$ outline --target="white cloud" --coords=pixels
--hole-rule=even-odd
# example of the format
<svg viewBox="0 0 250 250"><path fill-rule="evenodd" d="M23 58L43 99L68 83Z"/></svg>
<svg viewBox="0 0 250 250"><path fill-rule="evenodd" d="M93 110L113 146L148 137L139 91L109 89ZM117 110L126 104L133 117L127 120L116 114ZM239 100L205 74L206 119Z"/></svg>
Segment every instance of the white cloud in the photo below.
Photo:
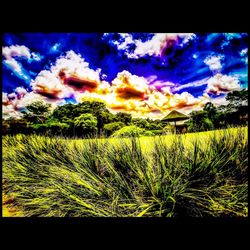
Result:
<svg viewBox="0 0 250 250"><path fill-rule="evenodd" d="M176 91L180 91L182 89L193 87L197 87L202 86L207 84L207 80L210 78L208 77L206 78L192 82L185 84L183 84L177 87L173 87L175 88L172 90Z"/></svg>
<svg viewBox="0 0 250 250"><path fill-rule="evenodd" d="M2 53L4 57L8 60L14 57L24 57L28 59L31 58L30 49L25 46L16 45L12 45L8 47L3 47L2 49Z"/></svg>
<svg viewBox="0 0 250 250"><path fill-rule="evenodd" d="M243 61L247 66L248 62L248 48L246 48L242 50L241 49L240 53L239 53L242 58L241 57L241 61Z"/></svg>
<svg viewBox="0 0 250 250"><path fill-rule="evenodd" d="M12 117L16 118L20 118L24 115L19 111L24 108L28 105L33 103L37 101L40 101L44 103L44 104L47 103L51 104L52 109L56 108L57 106L61 104L61 102L60 101L50 100L47 99L41 95L33 92L27 92L24 88L20 87L19 87L15 89L15 92L9 94L5 93L2 93L3 97L2 103L3 117L5 119Z"/></svg>
<svg viewBox="0 0 250 250"><path fill-rule="evenodd" d="M30 78L27 73L23 68L21 63L15 60L16 57L28 59L27 60L30 62L34 60L35 61L40 61L42 57L37 53L32 52L31 54L30 49L23 45L22 46L18 45L12 45L8 47L2 47L2 54L5 59L4 61L3 59L3 63L11 70L20 78L26 80L24 81L29 81Z"/></svg>
<svg viewBox="0 0 250 250"><path fill-rule="evenodd" d="M11 70L19 74L22 74L22 70L21 66L18 62L11 58L12 59L6 60L5 61L5 65L9 67L10 69L11 67Z"/></svg>
<svg viewBox="0 0 250 250"><path fill-rule="evenodd" d="M127 55L128 58L132 58L137 59L146 55L153 56L161 56L162 51L164 47L168 46L172 46L171 43L176 41L177 43L178 39L183 39L181 44L179 45L183 46L183 45L196 37L195 34L191 33L155 33L153 37L151 39L144 42L139 39L133 39L132 35L127 33L120 33L121 37L125 40L123 42L115 41L113 41L113 44L116 45L117 49L120 50L124 51L125 55ZM132 44L135 46L135 50L133 52L129 52L128 50L128 46Z"/></svg>
<svg viewBox="0 0 250 250"><path fill-rule="evenodd" d="M16 93L20 95L24 95L28 93L26 89L22 87L17 87L15 90Z"/></svg>
<svg viewBox="0 0 250 250"><path fill-rule="evenodd" d="M216 73L220 72L222 68L221 61L221 60L225 58L224 57L223 55L219 55L215 56L210 56L206 57L206 59L204 61L205 64L209 66L210 70L214 73Z"/></svg>
<svg viewBox="0 0 250 250"><path fill-rule="evenodd" d="M36 53L32 52L31 55L31 59L33 59L30 61L34 61L33 60L36 61L40 61L43 57L38 53Z"/></svg>
<svg viewBox="0 0 250 250"><path fill-rule="evenodd" d="M100 80L99 75L99 70L95 71L94 70L89 68L89 63L85 62L83 58L82 59L80 54L76 54L73 50L66 52L66 56L64 58L63 56L58 59L57 60L55 66L51 66L51 72L52 72L57 75L61 70L63 70L65 74L70 75L77 75L75 76L86 78L90 80L94 80L98 81Z"/></svg>
<svg viewBox="0 0 250 250"><path fill-rule="evenodd" d="M248 48L244 48L246 49L242 49L240 52L240 56L244 56L247 55L248 51Z"/></svg>
<svg viewBox="0 0 250 250"><path fill-rule="evenodd" d="M60 43L56 43L51 47L50 51L53 52L54 52L58 51L58 50L61 45Z"/></svg>
<svg viewBox="0 0 250 250"><path fill-rule="evenodd" d="M16 110L15 110L13 105L8 105L6 106L2 106L2 114L4 119L7 119L12 117L15 118L21 118L23 116L22 113Z"/></svg>
<svg viewBox="0 0 250 250"><path fill-rule="evenodd" d="M23 69L21 64L16 61L15 59L11 58L12 59L4 60L3 63L12 71L13 71L14 74L20 78L25 80L28 81L29 79L29 78L26 73L24 69Z"/></svg>
<svg viewBox="0 0 250 250"><path fill-rule="evenodd" d="M83 58L78 54L71 50L71 51L66 52L66 55L61 57L57 59L55 65L52 65L50 70L45 70L41 71L35 79L31 81L31 85L33 90L34 91L41 94L61 99L74 95L75 91L72 87L68 85L64 79L68 79L72 77L81 81L88 81L92 82L97 85L101 84L100 75L100 69L94 70L89 68L89 63L85 62ZM61 73L63 73L63 77L59 77Z"/></svg>
<svg viewBox="0 0 250 250"><path fill-rule="evenodd" d="M219 73L214 76L210 78L207 82L207 87L205 91L207 93L217 95L225 93L236 90L240 90L241 88L240 83L238 78L231 76L223 75Z"/></svg>
<svg viewBox="0 0 250 250"><path fill-rule="evenodd" d="M149 88L147 81L144 77L140 77L135 75L133 75L129 72L125 70L117 74L117 76L112 82L112 87L115 92L122 91L122 92L126 92L126 88L127 89L132 92L132 91L144 93L146 94L148 92Z"/></svg>

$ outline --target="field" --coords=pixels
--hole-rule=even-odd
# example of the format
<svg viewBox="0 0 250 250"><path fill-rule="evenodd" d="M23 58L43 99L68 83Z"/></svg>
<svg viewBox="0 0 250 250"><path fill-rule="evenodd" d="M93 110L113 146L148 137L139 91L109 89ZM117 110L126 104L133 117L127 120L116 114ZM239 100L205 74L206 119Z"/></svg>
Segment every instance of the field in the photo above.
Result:
<svg viewBox="0 0 250 250"><path fill-rule="evenodd" d="M30 136L20 135L3 137L3 193L5 198L3 216L82 217L182 217L190 216L199 217L248 217L248 134L247 127L179 135L118 139L79 139L51 138L34 135ZM12 207L16 213L9 212Z"/></svg>

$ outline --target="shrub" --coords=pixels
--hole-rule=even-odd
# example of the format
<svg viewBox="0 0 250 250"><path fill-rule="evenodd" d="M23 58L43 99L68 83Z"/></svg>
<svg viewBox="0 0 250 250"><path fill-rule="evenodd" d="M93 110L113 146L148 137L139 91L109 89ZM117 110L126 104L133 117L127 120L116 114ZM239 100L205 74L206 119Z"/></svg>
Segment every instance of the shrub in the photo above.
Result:
<svg viewBox="0 0 250 250"><path fill-rule="evenodd" d="M113 133L112 137L134 137L146 135L153 135L153 133L150 133L152 132L146 130L133 125L129 126L126 126L117 131Z"/></svg>
<svg viewBox="0 0 250 250"><path fill-rule="evenodd" d="M104 132L109 136L116 131L124 127L125 126L127 126L122 122L112 122L114 123L109 123L104 125Z"/></svg>
<svg viewBox="0 0 250 250"><path fill-rule="evenodd" d="M157 130L150 130L149 132L153 133L151 134L154 135L161 135L165 132L163 130L159 129Z"/></svg>

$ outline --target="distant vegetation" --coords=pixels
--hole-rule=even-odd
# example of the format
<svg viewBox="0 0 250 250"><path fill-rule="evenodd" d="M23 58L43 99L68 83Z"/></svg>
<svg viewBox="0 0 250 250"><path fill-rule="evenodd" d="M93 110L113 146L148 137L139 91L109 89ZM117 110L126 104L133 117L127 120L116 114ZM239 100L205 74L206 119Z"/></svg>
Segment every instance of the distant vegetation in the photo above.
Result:
<svg viewBox="0 0 250 250"><path fill-rule="evenodd" d="M18 119L10 118L6 120L2 120L2 129L3 135L9 134L14 135L19 133L28 134L61 135L69 137L103 137L123 135L159 135L165 133L167 124L159 120L136 118L132 118L131 114L120 112L114 115L106 108L104 103L95 101L84 101L83 103L75 104L67 104L57 107L54 111L50 111L50 105L37 102L28 105L23 112L23 119ZM190 114L190 119L186 122L188 127L188 132L196 132L238 126L247 125L248 109L248 91L244 89L240 91L234 91L225 96L230 104L224 106L216 107L211 103L207 103L202 111L195 111Z"/></svg>

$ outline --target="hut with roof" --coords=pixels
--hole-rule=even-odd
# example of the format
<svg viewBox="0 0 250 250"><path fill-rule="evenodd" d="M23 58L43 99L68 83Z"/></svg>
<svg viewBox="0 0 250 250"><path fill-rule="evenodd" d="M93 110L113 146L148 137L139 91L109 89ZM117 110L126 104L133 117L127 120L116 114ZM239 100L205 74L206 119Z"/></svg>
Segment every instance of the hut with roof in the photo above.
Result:
<svg viewBox="0 0 250 250"><path fill-rule="evenodd" d="M172 110L167 116L162 119L162 123L166 125L169 125L173 127L175 132L180 133L185 133L187 130L187 124L185 123L190 117L186 115L179 112L180 111Z"/></svg>

